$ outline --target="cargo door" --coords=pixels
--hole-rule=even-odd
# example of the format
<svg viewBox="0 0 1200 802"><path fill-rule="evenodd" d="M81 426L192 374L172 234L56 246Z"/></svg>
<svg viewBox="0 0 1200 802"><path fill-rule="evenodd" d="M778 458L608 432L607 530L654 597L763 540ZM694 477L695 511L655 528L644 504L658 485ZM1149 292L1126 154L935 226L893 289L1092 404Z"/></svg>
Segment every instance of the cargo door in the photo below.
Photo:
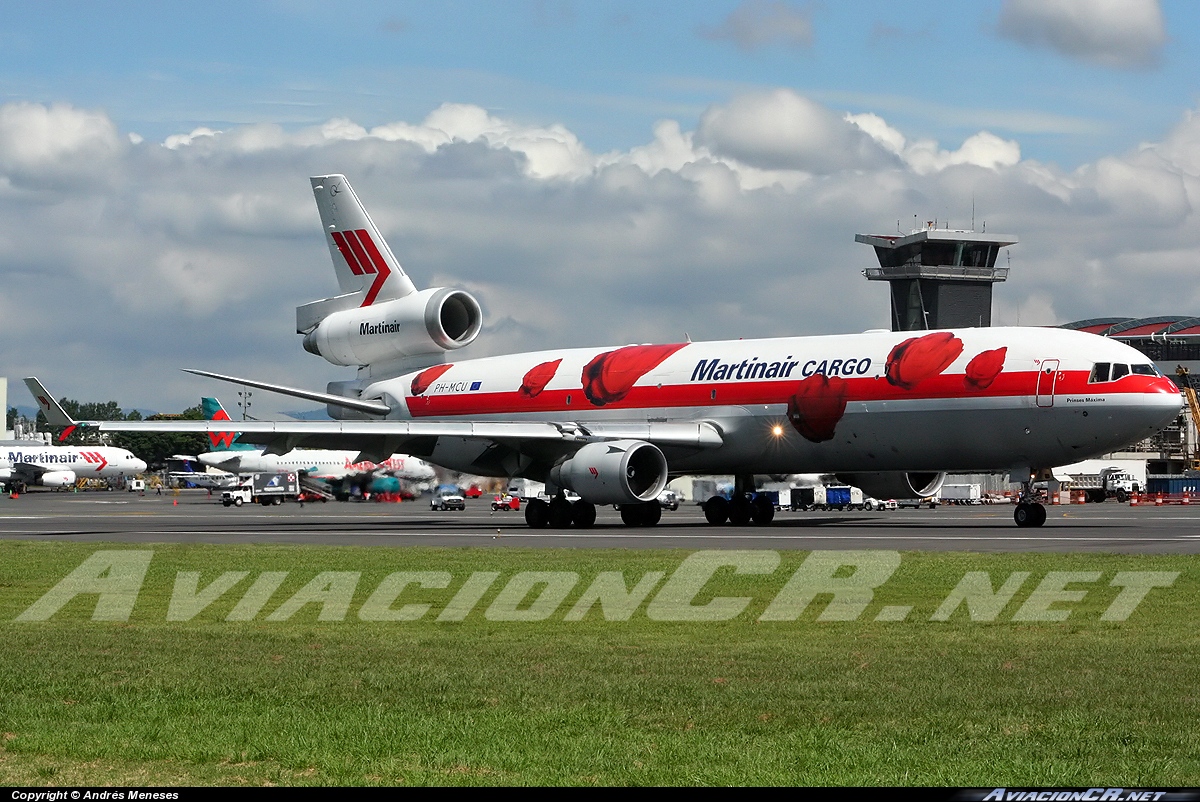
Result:
<svg viewBox="0 0 1200 802"><path fill-rule="evenodd" d="M1036 389L1036 406L1046 408L1053 407L1055 389L1059 374L1059 359L1044 359L1041 363L1038 375Z"/></svg>

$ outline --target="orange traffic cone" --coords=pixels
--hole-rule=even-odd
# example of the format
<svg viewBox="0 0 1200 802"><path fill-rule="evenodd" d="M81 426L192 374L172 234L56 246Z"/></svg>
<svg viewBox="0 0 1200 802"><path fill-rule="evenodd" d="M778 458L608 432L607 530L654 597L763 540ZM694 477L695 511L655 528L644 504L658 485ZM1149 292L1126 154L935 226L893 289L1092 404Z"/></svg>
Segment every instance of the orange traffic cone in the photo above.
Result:
<svg viewBox="0 0 1200 802"><path fill-rule="evenodd" d="M178 503L177 499L173 499L173 506L177 506L178 504Z"/></svg>

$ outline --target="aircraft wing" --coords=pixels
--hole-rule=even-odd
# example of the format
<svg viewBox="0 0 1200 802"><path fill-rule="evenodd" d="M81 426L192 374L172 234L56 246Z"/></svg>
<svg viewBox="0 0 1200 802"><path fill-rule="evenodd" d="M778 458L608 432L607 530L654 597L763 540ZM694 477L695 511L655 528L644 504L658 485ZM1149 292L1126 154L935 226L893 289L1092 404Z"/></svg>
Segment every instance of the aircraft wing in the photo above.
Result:
<svg viewBox="0 0 1200 802"><path fill-rule="evenodd" d="M295 448L355 449L377 461L398 452L420 457L430 456L441 438L484 441L522 453L534 452L570 454L587 443L628 439L641 440L666 448L694 451L720 447L723 443L721 432L713 424L703 421L687 422L604 423L472 421L236 421L232 425L240 434L240 440L262 446L272 453L284 453ZM172 432L225 432L231 430L231 421L172 420L168 421L100 421L78 422L79 426L103 431Z"/></svg>

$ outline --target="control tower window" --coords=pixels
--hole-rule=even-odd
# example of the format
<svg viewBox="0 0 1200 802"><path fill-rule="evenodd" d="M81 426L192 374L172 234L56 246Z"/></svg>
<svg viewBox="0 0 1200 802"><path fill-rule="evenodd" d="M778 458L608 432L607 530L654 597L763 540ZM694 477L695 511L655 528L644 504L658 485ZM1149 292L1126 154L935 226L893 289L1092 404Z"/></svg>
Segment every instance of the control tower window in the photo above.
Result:
<svg viewBox="0 0 1200 802"><path fill-rule="evenodd" d="M1111 380L1115 381L1129 374L1129 366L1121 363L1113 363L1112 370Z"/></svg>
<svg viewBox="0 0 1200 802"><path fill-rule="evenodd" d="M1110 363L1094 363L1093 369L1089 378L1089 383L1098 383L1107 382L1109 379Z"/></svg>

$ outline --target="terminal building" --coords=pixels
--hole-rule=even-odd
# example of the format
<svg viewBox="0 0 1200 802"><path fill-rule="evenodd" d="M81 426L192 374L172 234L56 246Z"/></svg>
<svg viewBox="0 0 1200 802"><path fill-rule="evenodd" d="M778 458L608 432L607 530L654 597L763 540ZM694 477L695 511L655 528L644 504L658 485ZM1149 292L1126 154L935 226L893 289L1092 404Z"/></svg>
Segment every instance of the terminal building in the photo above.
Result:
<svg viewBox="0 0 1200 802"><path fill-rule="evenodd" d="M997 265L1001 250L1019 242L1015 236L936 228L932 221L924 228L905 234L856 234L855 241L873 247L879 264L861 271L869 281L888 281L892 331L910 331L991 326L993 285L1007 280L1009 267ZM1185 397L1184 409L1176 422L1150 438L1097 461L1129 468L1153 492L1200 492L1200 425L1200 407L1189 387L1200 390L1200 317L1163 316L1148 318L1095 318L1066 324L1061 327L1118 339L1144 353L1163 374L1175 380ZM947 481L980 483L988 493L1009 490L1007 476L950 477Z"/></svg>

